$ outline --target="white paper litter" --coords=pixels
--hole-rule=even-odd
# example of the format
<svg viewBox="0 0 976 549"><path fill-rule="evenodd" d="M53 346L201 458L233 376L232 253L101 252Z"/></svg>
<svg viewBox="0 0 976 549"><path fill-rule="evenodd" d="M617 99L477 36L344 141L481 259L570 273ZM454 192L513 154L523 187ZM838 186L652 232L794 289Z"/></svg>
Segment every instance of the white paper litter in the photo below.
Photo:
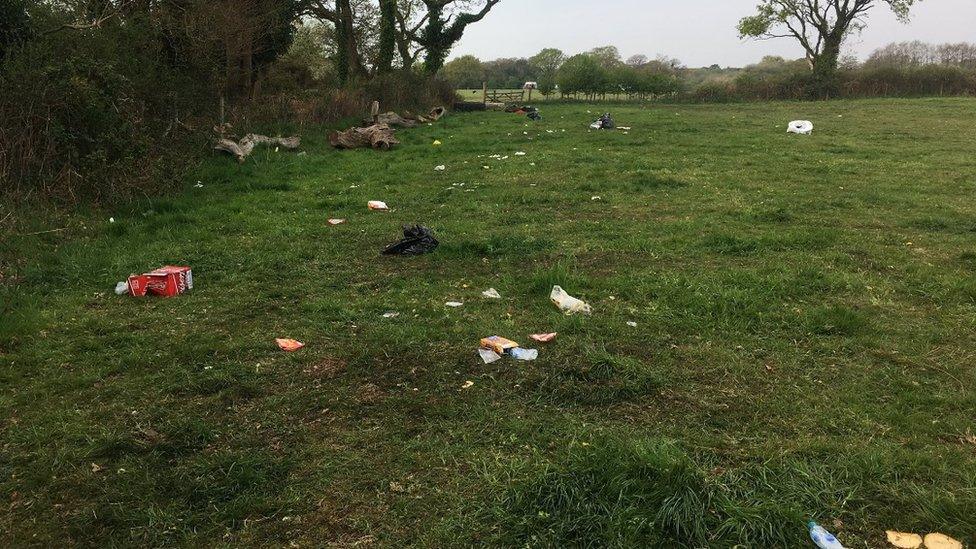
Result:
<svg viewBox="0 0 976 549"><path fill-rule="evenodd" d="M814 128L813 123L809 121L803 120L797 120L789 123L788 133L803 135L807 135L811 134Z"/></svg>

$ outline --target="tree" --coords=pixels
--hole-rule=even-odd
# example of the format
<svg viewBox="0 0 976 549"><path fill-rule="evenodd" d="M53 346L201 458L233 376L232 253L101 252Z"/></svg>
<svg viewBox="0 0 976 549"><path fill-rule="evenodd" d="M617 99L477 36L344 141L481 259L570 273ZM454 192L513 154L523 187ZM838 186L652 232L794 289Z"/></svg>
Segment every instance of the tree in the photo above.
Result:
<svg viewBox="0 0 976 549"><path fill-rule="evenodd" d="M482 63L477 57L470 55L466 55L447 63L442 70L442 74L446 80L454 85L457 89L479 89L485 80L485 69Z"/></svg>
<svg viewBox="0 0 976 549"><path fill-rule="evenodd" d="M585 54L595 59L604 69L611 69L621 64L621 55L617 47L613 45L594 48Z"/></svg>
<svg viewBox="0 0 976 549"><path fill-rule="evenodd" d="M379 0L380 12L380 36L376 70L379 73L385 73L391 71L397 44L397 9L396 0Z"/></svg>
<svg viewBox="0 0 976 549"><path fill-rule="evenodd" d="M451 9L454 5L468 4L472 3L459 0L421 0L427 9L426 25L423 31L412 36L413 40L426 48L425 69L429 74L435 74L442 68L447 57L455 43L460 40L468 25L475 23L483 19L500 0L485 0L480 10L475 12L467 12Z"/></svg>
<svg viewBox="0 0 976 549"><path fill-rule="evenodd" d="M626 64L631 67L638 68L643 66L647 64L649 60L648 56L641 54L636 54L627 59Z"/></svg>
<svg viewBox="0 0 976 549"><path fill-rule="evenodd" d="M566 56L561 50L554 48L546 48L528 60L536 76L540 91L544 96L548 96L554 92L556 85L556 79L559 69L566 60Z"/></svg>
<svg viewBox="0 0 976 549"><path fill-rule="evenodd" d="M31 23L26 4L23 0L0 0L0 62L5 56L5 52L10 48L26 40L31 34Z"/></svg>
<svg viewBox="0 0 976 549"><path fill-rule="evenodd" d="M860 31L866 24L865 17L872 8L878 5L886 5L903 21L907 20L911 8L918 0L760 0L756 14L742 19L738 26L739 36L766 39L787 37L797 40L804 49L815 80L823 91L828 93L833 87L843 42L851 33Z"/></svg>
<svg viewBox="0 0 976 549"><path fill-rule="evenodd" d="M557 77L558 84L563 94L569 94L584 93L591 97L606 90L609 79L608 71L593 57L587 54L579 54L568 59L560 68Z"/></svg>

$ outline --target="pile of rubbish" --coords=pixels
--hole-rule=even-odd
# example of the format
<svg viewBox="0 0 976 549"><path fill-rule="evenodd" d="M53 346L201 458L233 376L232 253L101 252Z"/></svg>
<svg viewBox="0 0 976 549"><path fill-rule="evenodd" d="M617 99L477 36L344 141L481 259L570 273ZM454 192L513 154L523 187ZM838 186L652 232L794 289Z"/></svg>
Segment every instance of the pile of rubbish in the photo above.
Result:
<svg viewBox="0 0 976 549"><path fill-rule="evenodd" d="M334 131L329 134L329 141L332 146L339 149L372 148L376 150L389 150L400 143L395 136L395 126L411 128L423 123L430 123L438 120L446 114L446 108L438 106L432 109L424 116L406 113L402 116L394 112L379 114L379 102L373 102L371 120L365 121L361 127L354 127L342 132Z"/></svg>
<svg viewBox="0 0 976 549"><path fill-rule="evenodd" d="M403 227L403 238L399 241L388 246L382 252L383 255L393 255L410 256L421 255L433 252L439 245L439 241L435 238L432 230L419 224L412 227Z"/></svg>
<svg viewBox="0 0 976 549"><path fill-rule="evenodd" d="M610 130L615 129L616 125L610 113L605 113L597 120L593 122L590 126L591 129L598 130Z"/></svg>
<svg viewBox="0 0 976 549"><path fill-rule="evenodd" d="M505 108L505 112L516 114L521 116L525 116L530 119L536 121L543 119L538 108L532 106L528 106L513 104Z"/></svg>

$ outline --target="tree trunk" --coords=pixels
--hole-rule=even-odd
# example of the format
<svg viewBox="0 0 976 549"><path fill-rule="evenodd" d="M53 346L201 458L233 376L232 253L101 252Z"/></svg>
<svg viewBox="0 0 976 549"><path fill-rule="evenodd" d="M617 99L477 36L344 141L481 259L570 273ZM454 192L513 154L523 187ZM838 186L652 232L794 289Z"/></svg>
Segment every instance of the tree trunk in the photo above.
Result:
<svg viewBox="0 0 976 549"><path fill-rule="evenodd" d="M377 73L386 73L391 71L397 44L396 0L380 0L381 22L380 32L379 51L377 62Z"/></svg>

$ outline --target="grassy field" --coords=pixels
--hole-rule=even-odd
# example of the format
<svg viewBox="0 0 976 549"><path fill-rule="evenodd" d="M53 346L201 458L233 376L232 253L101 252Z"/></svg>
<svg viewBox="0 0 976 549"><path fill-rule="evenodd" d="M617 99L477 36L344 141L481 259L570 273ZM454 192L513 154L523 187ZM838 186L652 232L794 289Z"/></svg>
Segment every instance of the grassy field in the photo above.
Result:
<svg viewBox="0 0 976 549"><path fill-rule="evenodd" d="M306 135L306 156L261 150L244 166L214 156L187 180L185 193L105 213L75 215L59 231L2 240L0 351L0 545L6 546L578 546L805 547L805 520L817 519L852 547L884 547L884 529L939 532L976 544L976 140L976 99L613 108L616 120L631 131L589 132L587 126L603 107L550 105L539 124L505 113L464 113L400 135L404 145L389 153L329 150L323 134ZM192 264L197 289L174 300L114 296L116 280L166 264ZM497 334L524 342L541 330L560 332L534 362L482 364L476 352L479 338ZM413 259L380 257L382 247L398 238L399 225L418 222L434 227L442 246L433 254ZM592 318L564 317L547 299L554 283L593 304ZM818 125L812 137L787 136L786 123L800 117ZM290 355L276 349L274 337L296 337L308 347ZM371 199L386 200L393 213L367 212ZM20 234L52 229L38 218ZM501 301L480 297L491 286L501 291Z"/></svg>

